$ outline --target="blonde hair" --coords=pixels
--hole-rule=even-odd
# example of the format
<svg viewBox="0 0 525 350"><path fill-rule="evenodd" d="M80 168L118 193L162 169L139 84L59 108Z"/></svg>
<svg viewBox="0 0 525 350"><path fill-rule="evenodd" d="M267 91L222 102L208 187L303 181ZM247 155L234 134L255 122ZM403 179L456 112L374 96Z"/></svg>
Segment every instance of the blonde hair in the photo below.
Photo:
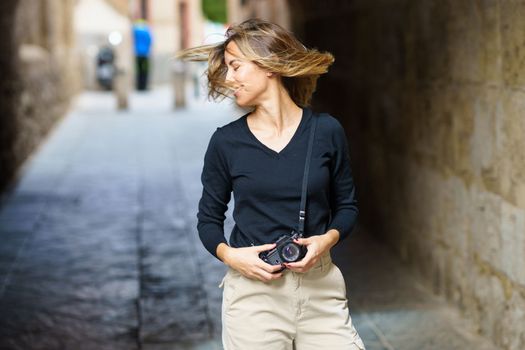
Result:
<svg viewBox="0 0 525 350"><path fill-rule="evenodd" d="M234 88L231 84L225 81L227 68L224 58L224 53L229 42L234 41L244 56L261 68L276 74L281 78L281 82L293 101L300 106L309 106L319 76L327 72L329 67L334 61L333 54L326 52L320 52L316 49L307 49L291 32L276 24L256 18L251 18L239 24L230 26L226 32L224 41L217 44L204 45L186 49L179 51L175 57L181 59L191 61L208 61L208 67L206 71L208 81L208 97L216 100L220 98L229 97Z"/></svg>

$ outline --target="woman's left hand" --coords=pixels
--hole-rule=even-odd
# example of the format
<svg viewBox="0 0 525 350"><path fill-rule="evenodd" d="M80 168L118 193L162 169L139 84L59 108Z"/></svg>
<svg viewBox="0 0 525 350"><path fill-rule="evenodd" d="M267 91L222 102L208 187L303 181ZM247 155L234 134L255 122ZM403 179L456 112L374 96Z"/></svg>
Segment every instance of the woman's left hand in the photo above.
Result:
<svg viewBox="0 0 525 350"><path fill-rule="evenodd" d="M339 238L339 231L332 229L322 235L316 235L306 238L300 238L295 240L295 243L306 246L307 250L305 257L301 260L296 262L283 264L290 270L296 272L304 273L310 270L318 261L321 257L335 245Z"/></svg>

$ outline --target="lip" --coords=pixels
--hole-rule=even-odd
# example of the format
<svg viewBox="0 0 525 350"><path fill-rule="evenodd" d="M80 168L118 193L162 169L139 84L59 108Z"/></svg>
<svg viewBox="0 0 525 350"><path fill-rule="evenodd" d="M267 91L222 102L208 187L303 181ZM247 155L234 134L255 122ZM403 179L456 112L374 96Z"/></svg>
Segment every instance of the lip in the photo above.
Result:
<svg viewBox="0 0 525 350"><path fill-rule="evenodd" d="M237 97L241 89L241 87L240 87L236 89L233 94L236 98Z"/></svg>

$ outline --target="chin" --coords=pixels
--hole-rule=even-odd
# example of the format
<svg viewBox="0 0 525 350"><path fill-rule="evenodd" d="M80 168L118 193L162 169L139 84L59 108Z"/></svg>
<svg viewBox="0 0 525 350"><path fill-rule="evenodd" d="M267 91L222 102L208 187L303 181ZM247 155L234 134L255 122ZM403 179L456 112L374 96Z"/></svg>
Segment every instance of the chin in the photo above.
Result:
<svg viewBox="0 0 525 350"><path fill-rule="evenodd" d="M255 105L254 103L250 103L250 101L246 101L237 98L236 100L235 98L235 102L238 107L247 108L247 107L251 107Z"/></svg>

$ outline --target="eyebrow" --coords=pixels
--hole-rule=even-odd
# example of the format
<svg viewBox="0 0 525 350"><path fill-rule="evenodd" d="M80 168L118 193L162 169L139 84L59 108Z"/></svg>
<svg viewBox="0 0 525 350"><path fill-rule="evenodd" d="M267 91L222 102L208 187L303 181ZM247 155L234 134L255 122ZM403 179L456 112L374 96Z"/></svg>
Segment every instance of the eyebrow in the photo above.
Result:
<svg viewBox="0 0 525 350"><path fill-rule="evenodd" d="M240 60L236 58L234 59L233 59L228 63L227 64L227 65L231 65L234 61L239 61L240 63Z"/></svg>

